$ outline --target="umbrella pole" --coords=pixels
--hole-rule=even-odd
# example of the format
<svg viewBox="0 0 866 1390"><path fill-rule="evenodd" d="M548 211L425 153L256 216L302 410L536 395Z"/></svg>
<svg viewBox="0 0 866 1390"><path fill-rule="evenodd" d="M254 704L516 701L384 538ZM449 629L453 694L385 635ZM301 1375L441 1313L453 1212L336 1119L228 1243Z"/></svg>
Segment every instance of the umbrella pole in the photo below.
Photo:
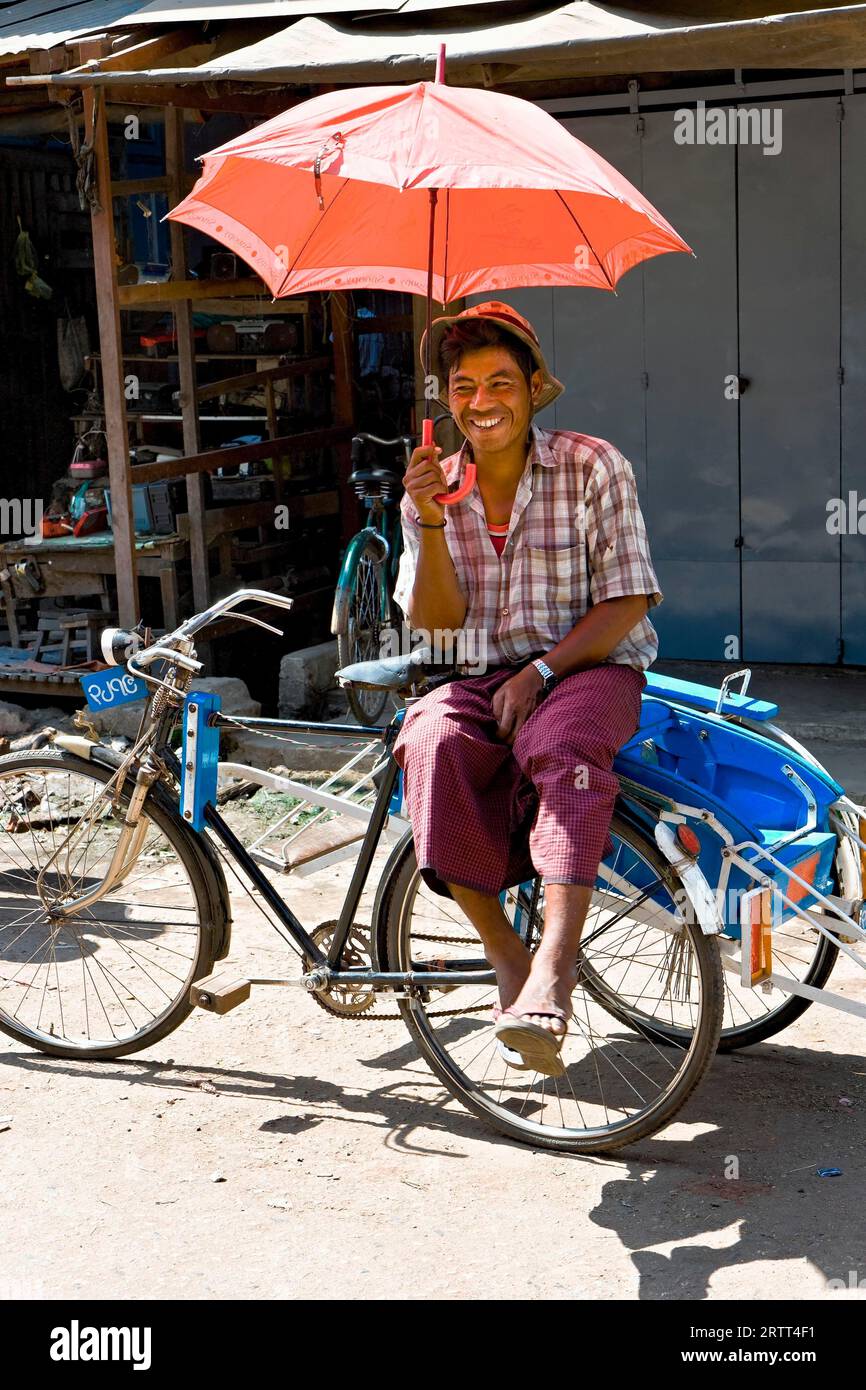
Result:
<svg viewBox="0 0 866 1390"><path fill-rule="evenodd" d="M433 424L432 411L433 401L430 391L431 358L432 298L435 221L438 193L437 189L429 189L430 210L426 302L425 370L425 415L422 424L422 445L427 446L433 444ZM437 83L445 83L445 61L446 45L441 43L437 58L435 79Z"/></svg>
<svg viewBox="0 0 866 1390"><path fill-rule="evenodd" d="M433 421L432 414L433 398L430 390L433 270L434 245L436 208L438 197L438 189L429 189L430 209L426 305L425 360L424 364L425 380L425 415L422 424L422 445L427 446L433 443Z"/></svg>

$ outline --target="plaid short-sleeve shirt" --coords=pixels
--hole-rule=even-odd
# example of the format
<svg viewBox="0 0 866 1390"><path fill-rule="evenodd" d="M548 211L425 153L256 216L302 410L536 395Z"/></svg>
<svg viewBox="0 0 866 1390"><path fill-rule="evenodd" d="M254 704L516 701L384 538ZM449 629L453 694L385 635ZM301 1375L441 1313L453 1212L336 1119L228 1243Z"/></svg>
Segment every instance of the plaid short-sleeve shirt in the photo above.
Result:
<svg viewBox="0 0 866 1390"><path fill-rule="evenodd" d="M463 629L484 632L489 665L512 663L555 646L594 604L614 597L647 594L650 609L663 600L653 566L631 465L613 445L601 439L569 431L547 430L532 424L532 445L515 496L506 542L499 557L488 533L484 508L477 484L463 501L447 508L446 541L467 606ZM400 508L404 541L394 598L405 614L414 583L421 535L412 498L405 494ZM647 615L614 648L605 660L646 670L658 654L658 637ZM460 451L441 462L450 488L462 475L470 455L467 442Z"/></svg>

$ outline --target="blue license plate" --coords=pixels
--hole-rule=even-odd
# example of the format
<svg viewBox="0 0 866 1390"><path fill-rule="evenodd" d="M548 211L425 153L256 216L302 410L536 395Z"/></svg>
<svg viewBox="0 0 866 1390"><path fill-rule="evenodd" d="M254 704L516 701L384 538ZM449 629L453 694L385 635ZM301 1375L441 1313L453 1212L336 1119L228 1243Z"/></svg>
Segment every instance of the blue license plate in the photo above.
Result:
<svg viewBox="0 0 866 1390"><path fill-rule="evenodd" d="M146 683L119 669L111 669L103 671L87 673L79 678L89 707L96 711L109 709L146 698L148 691Z"/></svg>

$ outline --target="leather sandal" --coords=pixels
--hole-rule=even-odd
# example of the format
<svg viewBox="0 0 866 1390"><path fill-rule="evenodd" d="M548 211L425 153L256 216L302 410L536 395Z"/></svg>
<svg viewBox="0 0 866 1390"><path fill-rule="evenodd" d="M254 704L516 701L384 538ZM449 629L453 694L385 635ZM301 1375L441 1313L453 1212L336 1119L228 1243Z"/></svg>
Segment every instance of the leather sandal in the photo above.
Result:
<svg viewBox="0 0 866 1390"><path fill-rule="evenodd" d="M493 1031L500 1046L500 1053L509 1065L551 1076L561 1076L566 1071L561 1057L561 1050L567 1029L561 1033L554 1033L538 1024L530 1022L522 1015L507 1009L502 1011ZM568 1017L560 1010L535 1010L541 1016L559 1019L567 1025ZM519 1064L512 1061L505 1053L516 1053L521 1059Z"/></svg>

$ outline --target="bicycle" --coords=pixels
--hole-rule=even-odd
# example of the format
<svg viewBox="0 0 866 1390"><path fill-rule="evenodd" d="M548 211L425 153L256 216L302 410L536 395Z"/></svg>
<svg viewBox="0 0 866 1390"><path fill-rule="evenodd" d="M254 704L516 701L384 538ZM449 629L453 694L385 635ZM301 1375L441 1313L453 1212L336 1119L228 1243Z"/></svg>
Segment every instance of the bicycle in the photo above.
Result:
<svg viewBox="0 0 866 1390"><path fill-rule="evenodd" d="M215 696L196 694L192 686L200 667L193 638L209 624L247 600L289 607L292 600L269 592L242 590L190 619L152 645L143 633L106 632L102 651L146 684L148 694L137 738L129 752L117 753L91 737L53 733L40 750L0 758L0 1029L22 1043L59 1057L114 1058L151 1046L172 1032L196 1006L227 1013L261 984L299 984L332 1014L357 1020L376 1017L380 995L394 999L423 1064L438 1077L449 1097L511 1139L582 1154L609 1152L656 1132L676 1115L713 1060L722 1027L724 995L719 944L681 904L693 900L690 874L655 841L640 818L654 799L637 786L618 804L611 830L614 851L603 862L583 941L562 1079L514 1069L505 1062L491 1030L496 981L474 932L452 901L430 893L418 872L410 828L396 841L376 889L369 929L356 916L384 825L400 812L399 770L391 751L405 711L399 708L387 725L365 728L222 715ZM374 775L378 789L339 919L307 929L215 807L219 728L239 726L272 734L359 738L382 744ZM230 951L231 911L222 858L251 883L270 922L302 959L299 978L243 979L213 969ZM344 670L340 679L410 699L456 672L428 665L417 652ZM544 927L544 884L534 878L502 894L512 925L532 951ZM179 758L171 749L171 733L182 717L183 743ZM624 966L631 974L628 1000L619 991ZM636 1009L630 986L641 981Z"/></svg>
<svg viewBox="0 0 866 1390"><path fill-rule="evenodd" d="M390 508L402 496L402 474L387 466L366 462L367 446L403 452L403 472L410 462L415 440L409 434L385 440L367 432L353 436L351 447L352 471L348 480L369 513L368 525L352 537L345 551L338 578L330 630L337 638L339 667L380 657L383 629L400 629L402 618L396 613L391 596L396 578L402 543L402 532L398 506L392 520ZM390 699L387 691L349 687L346 691L349 708L362 725L372 726L382 715ZM434 419L434 426L453 417L443 413Z"/></svg>

